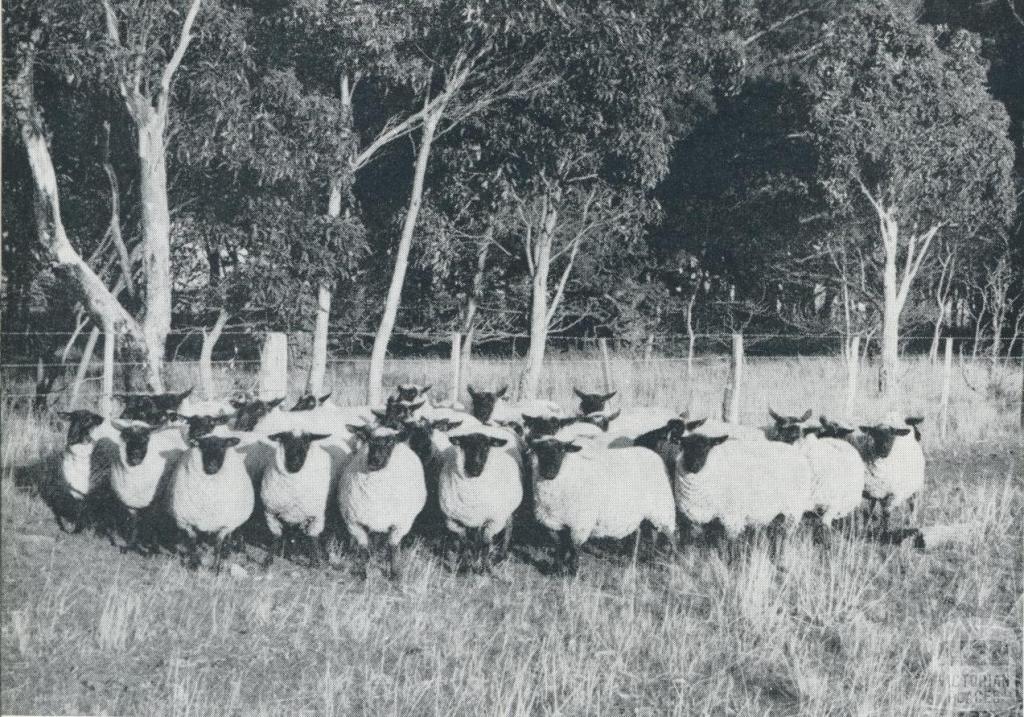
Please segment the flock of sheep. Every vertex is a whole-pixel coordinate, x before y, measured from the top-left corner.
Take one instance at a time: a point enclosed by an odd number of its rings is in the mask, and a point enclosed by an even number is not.
[[[216,571],[231,535],[251,518],[264,521],[272,537],[267,563],[282,549],[282,540],[297,535],[305,540],[313,565],[324,563],[324,538],[336,528],[327,524],[335,514],[360,552],[364,575],[374,535],[386,536],[391,576],[401,575],[401,545],[416,523],[457,538],[461,564],[484,571],[507,553],[514,525],[535,521],[555,538],[555,569],[575,574],[579,547],[593,537],[626,538],[649,524],[672,547],[693,530],[715,528],[731,541],[748,529],[782,528],[781,535],[805,520],[822,529],[877,509],[881,533],[888,532],[890,511],[899,507],[912,517],[925,477],[918,418],[889,417],[881,423],[851,429],[822,417],[777,415],[765,429],[710,420],[695,420],[666,408],[609,409],[614,394],[577,393],[581,404],[573,414],[548,401],[509,402],[505,391],[468,390],[472,407],[432,404],[427,397],[430,386],[399,385],[384,407],[342,407],[323,397],[305,396],[288,411],[276,400],[197,401],[187,393],[125,395],[123,415],[110,421],[83,409],[59,414],[70,423],[57,481],[72,507],[57,520],[70,519],[76,532],[88,524],[97,496],[113,494],[128,517],[124,549],[143,550],[152,523],[169,516],[187,543],[190,566],[200,566],[199,543],[212,538]]]

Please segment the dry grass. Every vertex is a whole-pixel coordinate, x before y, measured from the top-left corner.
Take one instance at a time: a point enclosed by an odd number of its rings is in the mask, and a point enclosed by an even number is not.
[[[404,583],[395,586],[373,571],[367,582],[357,580],[345,555],[340,570],[317,571],[283,560],[263,575],[245,555],[231,560],[249,571],[244,577],[189,571],[174,557],[123,556],[98,535],[62,535],[39,497],[14,479],[60,444],[59,428],[49,418],[4,405],[0,486],[3,572],[0,710],[5,713],[228,714],[234,713],[427,714],[944,714],[949,706],[944,673],[936,669],[940,626],[956,617],[991,619],[1020,631],[1024,489],[1014,415],[966,389],[954,395],[953,436],[944,445],[930,436],[924,524],[966,523],[972,526],[966,544],[927,552],[838,539],[826,550],[799,533],[776,566],[757,543],[745,559],[725,564],[717,553],[699,547],[632,565],[628,551],[601,545],[584,555],[578,579],[549,578],[536,568],[545,548],[523,545],[489,577],[451,574],[428,543],[415,543]],[[752,423],[768,404],[841,414],[844,383],[838,365],[825,359],[750,361],[744,405]],[[626,403],[686,405],[690,393],[679,365],[656,362],[635,370],[623,360],[614,372]],[[577,361],[554,364],[544,391],[567,404],[572,384],[599,386],[600,364]],[[718,412],[725,366],[702,366],[692,387],[691,413]],[[395,362],[390,379],[433,380],[444,393],[443,362]],[[908,407],[934,419],[938,383],[910,383]],[[487,385],[515,379],[514,364],[477,362],[473,379]],[[359,371],[335,366],[335,390],[345,399],[356,400]],[[869,419],[878,399],[866,398],[857,413]]]

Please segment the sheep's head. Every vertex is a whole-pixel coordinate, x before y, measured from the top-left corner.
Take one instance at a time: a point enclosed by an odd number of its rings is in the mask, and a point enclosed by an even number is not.
[[[489,391],[475,390],[472,386],[468,386],[467,390],[470,396],[472,404],[471,414],[478,420],[485,423],[490,420],[496,404],[498,400],[505,397],[508,387],[504,385],[496,391]]]
[[[258,399],[250,401],[238,400],[232,400],[231,405],[236,409],[234,429],[241,431],[252,431],[261,420],[272,410],[278,406],[284,401],[284,397],[268,401],[263,401]]]
[[[387,466],[396,445],[408,439],[409,434],[404,425],[399,429],[386,426],[374,426],[366,425],[354,426],[350,425],[346,427],[361,441],[366,443],[368,447],[367,468],[371,471],[381,470]]]
[[[775,424],[773,434],[773,439],[783,442],[791,444],[797,441],[803,435],[802,430],[802,424],[812,417],[812,410],[808,409],[805,413],[800,416],[789,415],[785,416],[778,414],[769,407],[768,412]]]
[[[58,412],[58,416],[69,422],[66,445],[71,446],[77,444],[82,444],[91,442],[91,430],[103,423],[103,417],[87,410],[76,410],[68,412]]]
[[[574,386],[573,391],[580,400],[579,413],[584,415],[603,412],[608,401],[616,395],[617,391],[604,394],[600,393],[585,393]]]
[[[186,421],[188,428],[187,440],[191,441],[211,433],[217,425],[225,425],[229,423],[234,416],[231,414],[223,414],[216,416],[201,415],[185,416],[179,416]]]
[[[294,432],[286,431],[269,435],[268,438],[282,445],[284,456],[284,468],[289,473],[296,473],[302,469],[306,461],[311,443],[327,438],[332,434],[318,434],[303,432]]]
[[[416,384],[399,384],[396,388],[396,396],[397,400],[405,402],[412,402],[421,396],[426,394],[432,387],[432,384],[428,384],[422,387]]]
[[[147,454],[150,436],[156,427],[147,425],[134,424],[126,426],[120,428],[120,437],[124,447],[124,455],[126,464],[133,467],[140,465],[145,459]]]
[[[463,454],[463,467],[467,477],[477,477],[481,475],[486,465],[489,452],[492,447],[503,447],[508,443],[506,439],[479,432],[475,433],[466,433],[449,437],[450,442],[461,450]]]
[[[556,478],[562,466],[563,461],[566,454],[580,451],[582,447],[572,442],[563,441],[549,436],[531,438],[527,442],[529,448],[537,458],[538,478],[545,480],[552,480]]]
[[[728,440],[728,436],[708,436],[693,433],[682,437],[680,441],[680,451],[677,461],[681,466],[684,473],[697,473],[703,468],[712,449]]]
[[[538,437],[548,435],[554,435],[561,428],[573,424],[578,420],[575,417],[563,418],[555,416],[532,416],[524,414],[523,417],[525,428],[531,436]]]
[[[667,424],[668,429],[668,438],[673,443],[678,444],[682,437],[697,430],[706,423],[706,418],[692,420],[688,420],[687,414],[683,413],[677,418],[670,419]]]
[[[288,409],[293,412],[305,411],[309,411],[324,404],[328,400],[332,394],[330,392],[318,398],[311,394],[307,394],[301,397],[291,409]]]
[[[822,429],[817,434],[819,438],[833,438],[845,440],[854,433],[855,429],[844,426],[837,422],[830,421],[823,415],[818,418]]]
[[[867,461],[887,458],[891,452],[897,437],[908,436],[911,432],[911,428],[899,428],[884,424],[877,424],[872,426],[859,426],[860,431],[868,438],[869,443],[862,455]]]
[[[214,475],[220,470],[224,462],[227,449],[237,445],[240,441],[239,437],[201,436],[189,439],[190,444],[198,448],[200,452],[204,473],[208,475]]]
[[[379,424],[393,428],[397,430],[401,429],[405,421],[413,417],[416,412],[424,405],[425,400],[414,402],[409,402],[393,397],[389,397],[384,411],[372,410],[372,412]]]
[[[419,418],[411,418],[402,423],[407,433],[409,445],[422,461],[428,461],[433,454],[433,443],[432,438],[435,431],[447,432],[462,425],[462,421],[454,421],[444,418],[432,420],[423,417]]]

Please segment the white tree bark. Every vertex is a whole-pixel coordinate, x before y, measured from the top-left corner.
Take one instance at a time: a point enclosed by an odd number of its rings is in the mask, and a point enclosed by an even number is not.
[[[213,400],[216,396],[216,389],[213,378],[212,365],[212,356],[213,350],[223,331],[229,317],[227,309],[221,309],[213,327],[208,333],[204,331],[204,335],[200,358],[200,381],[205,400]]]
[[[386,300],[384,312],[376,334],[371,354],[367,394],[367,402],[371,405],[377,405],[382,401],[384,365],[388,345],[393,331],[400,302],[414,230],[421,204],[427,166],[434,135],[441,116],[440,112],[428,115],[423,124],[421,141],[417,156],[413,185],[401,235],[394,268]]]
[[[521,398],[535,398],[539,392],[549,324],[548,287],[551,259],[551,250],[558,219],[558,208],[546,196],[543,201],[542,220],[534,247],[527,247],[531,254],[532,279],[530,330],[530,343],[526,361],[525,373]]]

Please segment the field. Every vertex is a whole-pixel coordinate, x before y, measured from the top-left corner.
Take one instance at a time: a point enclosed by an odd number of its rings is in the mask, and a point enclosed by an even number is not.
[[[932,551],[835,538],[827,549],[800,532],[776,565],[759,542],[733,562],[697,545],[671,556],[646,550],[634,564],[631,547],[601,544],[586,551],[577,579],[549,577],[545,545],[521,543],[491,577],[453,574],[427,540],[413,543],[405,582],[395,585],[374,570],[365,582],[356,578],[349,555],[336,555],[337,569],[311,570],[300,557],[260,572],[261,547],[250,546],[230,562],[245,570],[189,572],[177,557],[124,555],[97,534],[62,534],[33,486],[34,467],[63,441],[58,422],[5,398],[2,428],[2,650],[0,710],[4,713],[227,714],[701,714],[946,714],[951,707],[942,630],[953,620],[981,620],[1011,627],[1020,643],[1024,560],[1024,483],[1016,398],[1020,372],[1006,375],[1007,397],[986,397],[984,370],[970,366],[955,380],[947,439],[936,436],[940,377],[928,363],[913,358],[906,363],[906,412],[924,414],[928,473],[922,525],[962,525],[961,542]],[[767,407],[843,415],[845,376],[835,359],[751,359],[745,373],[744,422],[761,423]],[[678,363],[615,361],[613,374],[624,404],[689,407],[691,415],[719,414],[727,367],[720,361],[700,362],[689,386]],[[572,385],[599,387],[600,363],[585,356],[550,363],[545,394],[569,406]],[[393,361],[388,380],[434,380],[444,396],[447,368],[443,361]],[[358,402],[359,364],[338,364],[331,383],[340,402]],[[482,386],[515,381],[515,363],[476,361],[472,381]],[[854,417],[876,418],[883,410],[865,375]],[[171,366],[171,386],[188,386],[193,367]]]

